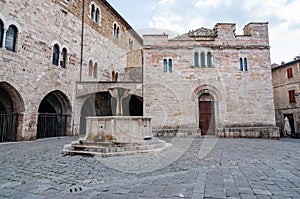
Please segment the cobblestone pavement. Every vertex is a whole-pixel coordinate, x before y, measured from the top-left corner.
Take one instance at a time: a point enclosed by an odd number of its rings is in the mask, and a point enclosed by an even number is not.
[[[300,198],[300,140],[288,139],[275,140],[261,139],[233,139],[199,138],[193,140],[184,138],[178,140],[170,150],[158,154],[123,157],[97,158],[78,156],[64,156],[60,153],[63,145],[77,139],[77,137],[63,137],[37,140],[35,141],[0,144],[0,198],[105,198],[194,198],[226,198],[231,199],[238,198],[279,199]]]

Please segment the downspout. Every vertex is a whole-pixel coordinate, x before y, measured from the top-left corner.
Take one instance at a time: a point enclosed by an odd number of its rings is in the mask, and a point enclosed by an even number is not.
[[[83,81],[82,80],[82,75],[83,59],[83,45],[84,41],[83,43],[84,35],[84,17],[85,11],[84,13],[85,7],[85,0],[82,0],[82,20],[81,37],[81,42],[80,59],[80,67],[79,82]],[[73,110],[72,123],[72,127],[71,134],[74,135],[75,117],[74,119],[75,115]],[[74,105],[76,101],[74,97]],[[77,85],[75,82],[75,87],[77,87]],[[78,135],[80,134],[79,132]],[[76,91],[76,88],[75,89]]]
[[[81,83],[82,79],[82,75],[83,59],[83,48],[84,40],[83,42],[84,36],[84,22],[85,6],[85,0],[82,0],[82,22],[81,37],[81,50],[80,65],[80,76],[79,80]]]

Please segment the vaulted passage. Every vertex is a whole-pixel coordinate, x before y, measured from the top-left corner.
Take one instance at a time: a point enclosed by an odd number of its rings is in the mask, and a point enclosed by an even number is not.
[[[37,134],[37,138],[45,138],[50,137],[65,136],[67,131],[67,127],[70,122],[70,118],[69,113],[71,112],[70,107],[70,103],[66,96],[61,92],[59,91],[53,91],[45,96],[41,102],[38,111],[39,112],[38,119]]]
[[[19,113],[24,111],[24,103],[20,95],[16,89],[12,86],[9,84],[5,82],[0,82],[0,142],[13,141],[17,140],[18,136],[18,126],[20,126],[19,122],[22,122],[21,117],[22,117]]]

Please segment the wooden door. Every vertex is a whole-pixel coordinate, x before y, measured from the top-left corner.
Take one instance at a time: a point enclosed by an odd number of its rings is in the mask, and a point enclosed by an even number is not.
[[[213,101],[200,101],[199,104],[199,127],[201,130],[201,134],[204,135],[214,135],[215,133],[215,129],[214,110],[214,105]]]

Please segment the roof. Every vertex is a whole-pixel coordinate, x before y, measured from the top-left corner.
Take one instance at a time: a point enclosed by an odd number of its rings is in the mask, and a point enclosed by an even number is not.
[[[138,41],[142,44],[143,42],[143,40],[138,34],[130,25],[115,9],[105,0],[102,0],[102,1],[117,17],[118,18],[125,24],[126,28],[128,28],[130,31]]]
[[[203,27],[194,31],[190,31],[187,33],[180,36],[174,38],[174,40],[208,40],[213,39],[217,37],[217,31],[212,29],[208,29]]]
[[[277,70],[275,69],[283,68],[288,66],[293,65],[300,62],[300,59],[297,59],[290,62],[286,63],[285,63],[281,65],[275,66],[277,67],[272,68],[272,70]]]

